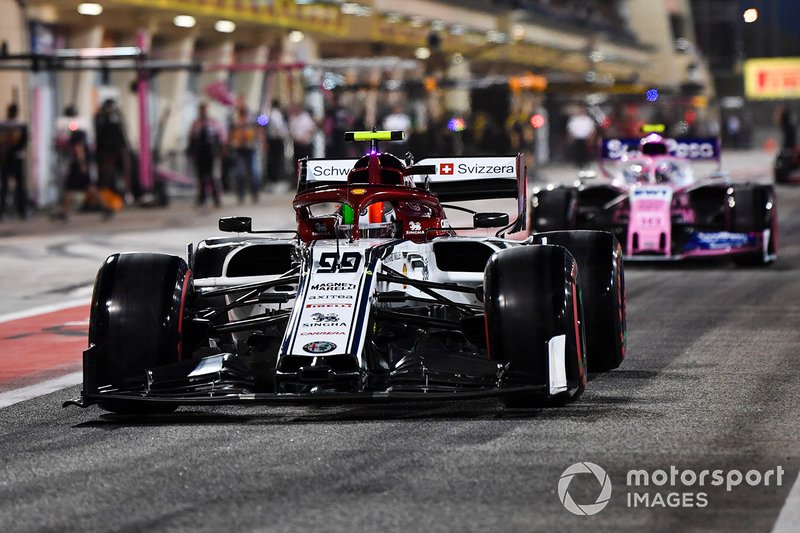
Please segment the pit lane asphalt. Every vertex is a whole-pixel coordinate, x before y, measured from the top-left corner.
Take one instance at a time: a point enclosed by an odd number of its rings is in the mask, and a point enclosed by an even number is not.
[[[526,411],[505,409],[495,401],[380,406],[314,407],[183,408],[176,415],[150,418],[114,417],[93,409],[61,409],[60,402],[78,395],[77,386],[0,410],[0,531],[82,530],[329,531],[574,531],[589,528],[599,531],[641,530],[664,531],[770,531],[800,467],[800,359],[797,354],[800,343],[800,188],[779,187],[780,260],[767,269],[739,269],[720,263],[627,267],[629,356],[619,370],[594,377],[582,398],[567,407]],[[632,469],[669,469],[670,465],[685,469],[785,469],[782,486],[725,488],[709,487],[625,487],[626,472]],[[558,480],[566,467],[579,461],[591,461],[606,469],[614,486],[609,506],[593,517],[573,516],[562,507],[557,494]],[[707,508],[627,508],[627,493],[699,492],[707,492]],[[600,488],[594,480],[575,477],[569,491],[578,503],[592,503]],[[122,238],[144,243],[140,234]]]

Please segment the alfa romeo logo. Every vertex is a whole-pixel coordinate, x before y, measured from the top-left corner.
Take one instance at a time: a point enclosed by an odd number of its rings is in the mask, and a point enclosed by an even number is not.
[[[605,508],[610,500],[612,489],[611,481],[604,469],[594,463],[588,462],[580,462],[569,466],[562,474],[558,486],[558,494],[561,502],[567,510],[576,515],[590,516],[596,514]],[[601,487],[600,492],[593,504],[576,504],[568,492],[569,485],[576,474],[593,474],[597,480]]]
[[[305,352],[312,353],[326,353],[335,350],[337,346],[334,343],[326,341],[316,341],[307,344],[302,347]]]

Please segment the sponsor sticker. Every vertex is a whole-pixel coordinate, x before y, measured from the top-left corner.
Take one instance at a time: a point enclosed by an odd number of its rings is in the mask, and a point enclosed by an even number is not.
[[[326,313],[316,312],[311,315],[312,320],[316,322],[339,322],[339,315],[335,313]]]
[[[335,292],[340,291],[348,291],[356,289],[356,285],[352,283],[342,282],[328,282],[326,283],[318,283],[310,287],[311,290],[322,291],[331,291]]]
[[[336,349],[337,345],[334,343],[327,341],[314,341],[304,345],[302,348],[305,351],[309,353],[313,353],[317,354],[330,352]]]

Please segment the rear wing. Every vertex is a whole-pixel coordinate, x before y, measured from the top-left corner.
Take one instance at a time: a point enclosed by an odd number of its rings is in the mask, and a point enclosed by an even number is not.
[[[526,174],[521,155],[511,156],[425,158],[409,169],[416,185],[429,190],[438,196],[441,201],[461,201],[500,198],[520,198],[523,206],[526,193]]]
[[[453,202],[484,199],[517,198],[518,217],[512,231],[524,230],[527,198],[527,173],[521,154],[513,156],[495,156],[427,158],[410,167],[406,168],[404,173],[416,186],[434,193],[441,202]],[[340,185],[346,183],[349,172],[357,162],[357,159],[303,159],[298,162],[298,193],[320,187]]]
[[[670,138],[662,139],[667,147],[668,155],[684,159],[699,160],[712,160],[719,161],[721,152],[720,141],[716,136],[706,138],[682,138],[678,139]],[[610,161],[619,160],[639,153],[640,149],[641,138],[602,138],[600,142],[600,149],[599,154],[601,160]]]
[[[346,183],[349,172],[353,169],[359,159],[302,159],[298,161],[298,182],[297,193],[303,192],[309,189],[328,186],[339,185]]]
[[[526,172],[520,153],[515,156],[458,157],[427,158],[406,169],[405,174],[410,177],[416,186],[430,191],[437,195],[441,201],[461,201],[500,198],[517,198],[521,211],[524,206],[527,193],[527,183]],[[299,161],[298,192],[324,186],[340,185],[347,182],[348,173],[356,163],[357,159],[309,159]]]
[[[708,137],[706,138],[664,138],[663,141],[667,149],[667,155],[683,159],[698,161],[715,161],[720,167],[721,145],[719,137]],[[641,153],[641,138],[602,138],[598,141],[600,145],[598,150],[599,160],[599,165],[604,174],[610,175],[603,163],[610,161],[620,161]]]

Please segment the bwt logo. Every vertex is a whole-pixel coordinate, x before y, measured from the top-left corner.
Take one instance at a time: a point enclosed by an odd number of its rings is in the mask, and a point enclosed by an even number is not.
[[[611,481],[604,469],[594,463],[588,462],[583,462],[570,465],[562,474],[558,486],[558,494],[561,502],[567,510],[576,515],[589,516],[596,514],[604,509],[610,501],[612,489]],[[576,474],[593,474],[600,485],[600,492],[593,504],[579,504],[575,503],[568,491],[571,481]]]
[[[439,174],[442,175],[453,175],[454,173],[454,164],[452,163],[441,163],[439,166]]]

